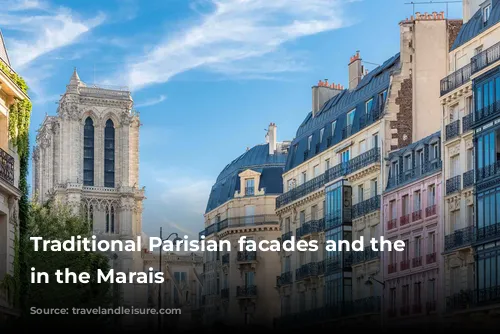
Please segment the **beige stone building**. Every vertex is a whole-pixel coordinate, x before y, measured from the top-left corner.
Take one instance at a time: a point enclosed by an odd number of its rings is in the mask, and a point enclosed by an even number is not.
[[[93,224],[93,232],[101,238],[127,240],[134,240],[142,234],[142,214],[144,190],[139,184],[139,115],[132,109],[133,103],[130,92],[125,89],[110,89],[86,85],[79,77],[76,68],[61,99],[55,116],[46,116],[38,131],[33,156],[33,193],[37,202],[44,203],[49,199],[70,205],[77,213],[79,209]],[[125,272],[132,271],[142,271],[143,265],[140,251],[109,255],[113,270]],[[122,284],[121,289],[121,298],[124,305],[133,305],[137,307],[144,304],[147,286],[140,285]]]
[[[280,235],[279,219],[275,214],[276,197],[282,193],[282,174],[290,142],[277,142],[277,126],[271,122],[268,130],[267,143],[251,148],[225,167],[212,188],[205,215],[205,228],[199,235],[207,240],[229,240],[232,246],[230,252],[205,252],[203,268],[203,295],[202,299],[204,323],[222,322],[233,326],[255,324],[271,327],[280,310],[280,299],[273,283],[280,272],[280,264],[279,255],[275,252],[247,251],[239,251],[238,241],[243,235],[249,240],[258,242],[262,240],[276,240]]]
[[[19,189],[20,173],[20,163],[16,148],[9,137],[8,124],[9,126],[9,109],[16,100],[24,100],[29,98],[11,77],[15,72],[10,66],[10,61],[4,43],[2,35],[0,31],[0,282],[8,275],[14,276],[14,267],[15,249],[14,245],[15,235],[19,232],[18,219],[18,200],[22,194]],[[0,323],[6,318],[10,316],[17,316],[20,314],[14,308],[8,292],[0,287]]]
[[[400,23],[400,52],[370,72],[365,70],[359,52],[349,60],[349,87],[345,89],[339,85],[321,81],[313,90],[312,110],[301,125],[292,144],[283,176],[284,194],[278,197],[276,214],[280,217],[283,241],[292,237],[303,239],[315,238],[319,241],[321,251],[282,253],[283,270],[277,284],[282,300],[282,314],[278,322],[279,327],[290,327],[344,318],[348,315],[373,315],[373,321],[380,322],[382,286],[376,283],[366,284],[370,277],[383,283],[384,277],[379,254],[366,247],[364,252],[323,252],[326,240],[356,240],[363,237],[365,247],[369,245],[369,240],[384,235],[385,226],[381,223],[381,193],[387,184],[389,167],[384,161],[389,152],[406,146],[440,130],[439,120],[441,107],[439,103],[439,79],[446,73],[447,53],[456,22],[445,19],[444,13],[418,14]]]

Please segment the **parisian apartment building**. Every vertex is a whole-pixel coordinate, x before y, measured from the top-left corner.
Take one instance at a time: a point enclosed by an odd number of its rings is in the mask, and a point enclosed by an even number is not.
[[[7,275],[14,277],[15,242],[16,234],[19,234],[19,207],[18,202],[22,194],[19,186],[20,178],[20,160],[17,148],[13,142],[9,129],[9,115],[11,106],[19,101],[29,100],[29,97],[13,78],[17,76],[16,72],[11,66],[10,60],[4,42],[3,36],[0,30],[0,152],[0,281],[3,281]],[[14,303],[11,294],[7,289],[2,287],[0,290],[0,322],[5,321],[10,318],[19,316],[19,311]]]

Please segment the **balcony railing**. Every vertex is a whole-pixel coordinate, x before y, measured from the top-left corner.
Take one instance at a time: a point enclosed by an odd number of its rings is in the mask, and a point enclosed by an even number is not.
[[[408,214],[404,215],[403,214],[400,218],[400,225],[401,227],[409,224],[410,222],[410,215]]]
[[[378,120],[382,115],[383,110],[385,105],[385,103],[382,104],[377,106],[372,109],[369,113],[361,115],[359,121],[359,128],[360,130],[364,128]]]
[[[8,154],[8,153],[1,149],[0,150],[0,178],[12,185],[14,185],[14,165],[15,161],[13,157]]]
[[[245,196],[254,196],[255,194],[254,187],[246,187],[245,190]]]
[[[409,170],[403,172],[394,176],[389,177],[387,184],[387,190],[393,189],[402,185],[419,179],[424,176],[441,170],[442,164],[442,160],[432,160],[434,161],[427,162],[422,165]]]
[[[475,307],[479,307],[490,304],[494,303],[498,303],[500,300],[500,286],[494,286],[487,288],[461,291],[446,298],[447,311],[456,311]]]
[[[393,264],[389,264],[388,267],[388,272],[389,274],[394,273],[397,271],[397,264],[395,263]]]
[[[415,268],[422,266],[422,256],[418,256],[420,257],[416,257],[412,259],[412,267]]]
[[[451,234],[445,236],[445,251],[448,251],[468,246],[472,244],[475,240],[474,235],[474,226],[469,226],[455,231]]]
[[[227,299],[225,300],[229,299],[229,288],[223,288],[225,289],[221,289],[221,299]]]
[[[449,140],[459,136],[460,132],[460,120],[455,120],[457,121],[452,122],[447,125],[446,126],[446,140]]]
[[[252,262],[257,260],[257,258],[256,251],[238,251],[237,256],[237,261],[240,262]]]
[[[406,270],[410,268],[410,260],[408,259],[406,260],[401,261],[400,265],[401,271]]]
[[[471,170],[464,173],[463,174],[463,187],[464,189],[468,187],[473,186],[474,182],[474,170]]]
[[[236,290],[236,294],[237,298],[255,298],[257,295],[257,286],[253,285],[248,285],[250,286],[237,286]]]
[[[234,217],[228,218],[216,223],[210,225],[204,230],[199,233],[200,239],[202,235],[203,236],[207,237],[215,233],[220,232],[228,228],[247,226],[254,226],[268,224],[276,225],[279,224],[279,218],[275,215],[254,215],[252,216],[246,216]]]
[[[473,74],[478,72],[499,60],[500,60],[500,42],[494,45],[472,57],[471,62],[472,68],[471,73]]]
[[[426,264],[428,264],[435,263],[436,261],[436,252],[432,252],[434,253],[430,253],[426,255]]]
[[[290,231],[285,233],[282,235],[281,241],[283,242],[289,240],[291,240],[292,235],[293,237],[293,233],[294,232]]]
[[[351,125],[346,125],[342,130],[342,139],[345,139],[349,137],[353,134],[353,126]]]
[[[500,101],[495,101],[489,105],[484,107],[481,109],[475,111],[474,114],[474,119],[472,125],[473,129],[493,118],[496,118],[500,112]]]
[[[426,208],[426,217],[430,217],[431,216],[436,215],[436,211],[437,207],[435,203],[434,205],[431,205]]]
[[[465,115],[462,119],[462,133],[466,133],[468,131],[472,129],[473,121],[473,116],[474,114],[472,112],[467,115]]]
[[[292,284],[293,278],[292,272],[290,271],[283,273],[279,276],[277,276],[277,280],[276,283],[277,287],[280,287],[286,285]]]
[[[276,207],[279,208],[322,188],[324,185],[341,177],[355,172],[374,163],[380,162],[380,150],[376,147],[361,154],[345,163],[341,163],[329,169],[322,174],[290,190],[276,198]]]
[[[336,257],[332,258],[327,258],[324,262],[324,269],[325,275],[330,275],[340,270],[351,267],[353,263],[353,252],[347,251],[342,251],[344,252],[340,252],[340,255]]]
[[[440,83],[441,91],[441,96],[442,96],[455,89],[459,87],[469,81],[471,74],[471,65],[470,63],[465,66],[452,73],[443,79],[442,79]]]
[[[422,219],[422,210],[420,209],[418,210],[417,210],[413,212],[412,213],[412,221],[414,222]]]
[[[380,195],[376,195],[376,196],[370,198],[354,205],[352,207],[352,219],[358,218],[380,209]]]
[[[325,227],[324,219],[318,219],[320,220],[315,220],[309,221],[305,223],[300,227],[296,229],[296,237],[298,238],[302,238],[312,234],[317,233],[324,231]]]
[[[354,252],[353,259],[353,264],[357,264],[376,259],[380,257],[380,253],[378,251],[374,251],[371,246],[366,246],[363,251],[359,252]]]
[[[228,265],[230,260],[230,254],[228,253],[229,254],[224,254],[221,259],[222,265]]]
[[[392,219],[387,222],[387,229],[390,230],[395,229],[397,226],[397,219],[395,218],[396,219]]]
[[[481,242],[486,241],[490,239],[497,239],[500,235],[500,223],[495,223],[497,224],[492,224],[487,226],[481,227],[476,229],[475,238],[474,242]]]
[[[484,167],[478,169],[476,173],[476,183],[482,181],[491,177],[500,175],[500,160],[499,160],[494,163]]]
[[[446,180],[446,195],[448,195],[456,192],[461,190],[461,175],[457,175],[455,176],[450,178]]]
[[[301,266],[300,268],[296,269],[295,280],[297,281],[301,281],[312,277],[316,277],[324,274],[324,261],[319,261],[321,262],[312,262]]]

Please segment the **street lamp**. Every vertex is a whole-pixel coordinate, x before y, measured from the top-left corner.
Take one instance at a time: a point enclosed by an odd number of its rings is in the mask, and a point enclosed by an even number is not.
[[[384,302],[385,286],[385,282],[377,280],[377,279],[370,275],[366,281],[365,282],[366,285],[369,286],[373,286],[373,282],[375,282],[381,285],[382,286],[381,303],[381,308],[380,312],[381,320],[380,318],[381,328],[383,331],[384,327]]]
[[[158,327],[159,331],[161,329],[162,321],[161,322],[162,318],[160,311],[162,304],[162,294],[161,290],[162,286],[162,283],[159,284],[158,295]],[[182,242],[183,240],[179,237],[177,233],[171,233],[168,237],[163,239],[162,236],[162,227],[160,227],[160,238],[162,242],[168,240],[173,236],[175,236],[174,240],[174,244],[176,242]],[[162,272],[162,249],[163,247],[161,245],[159,252],[159,272]]]

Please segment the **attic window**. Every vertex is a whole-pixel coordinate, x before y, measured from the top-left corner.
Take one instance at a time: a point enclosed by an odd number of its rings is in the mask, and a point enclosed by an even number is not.
[[[490,16],[491,10],[491,2],[484,7],[482,12],[483,14],[483,24],[485,27],[487,23]]]

